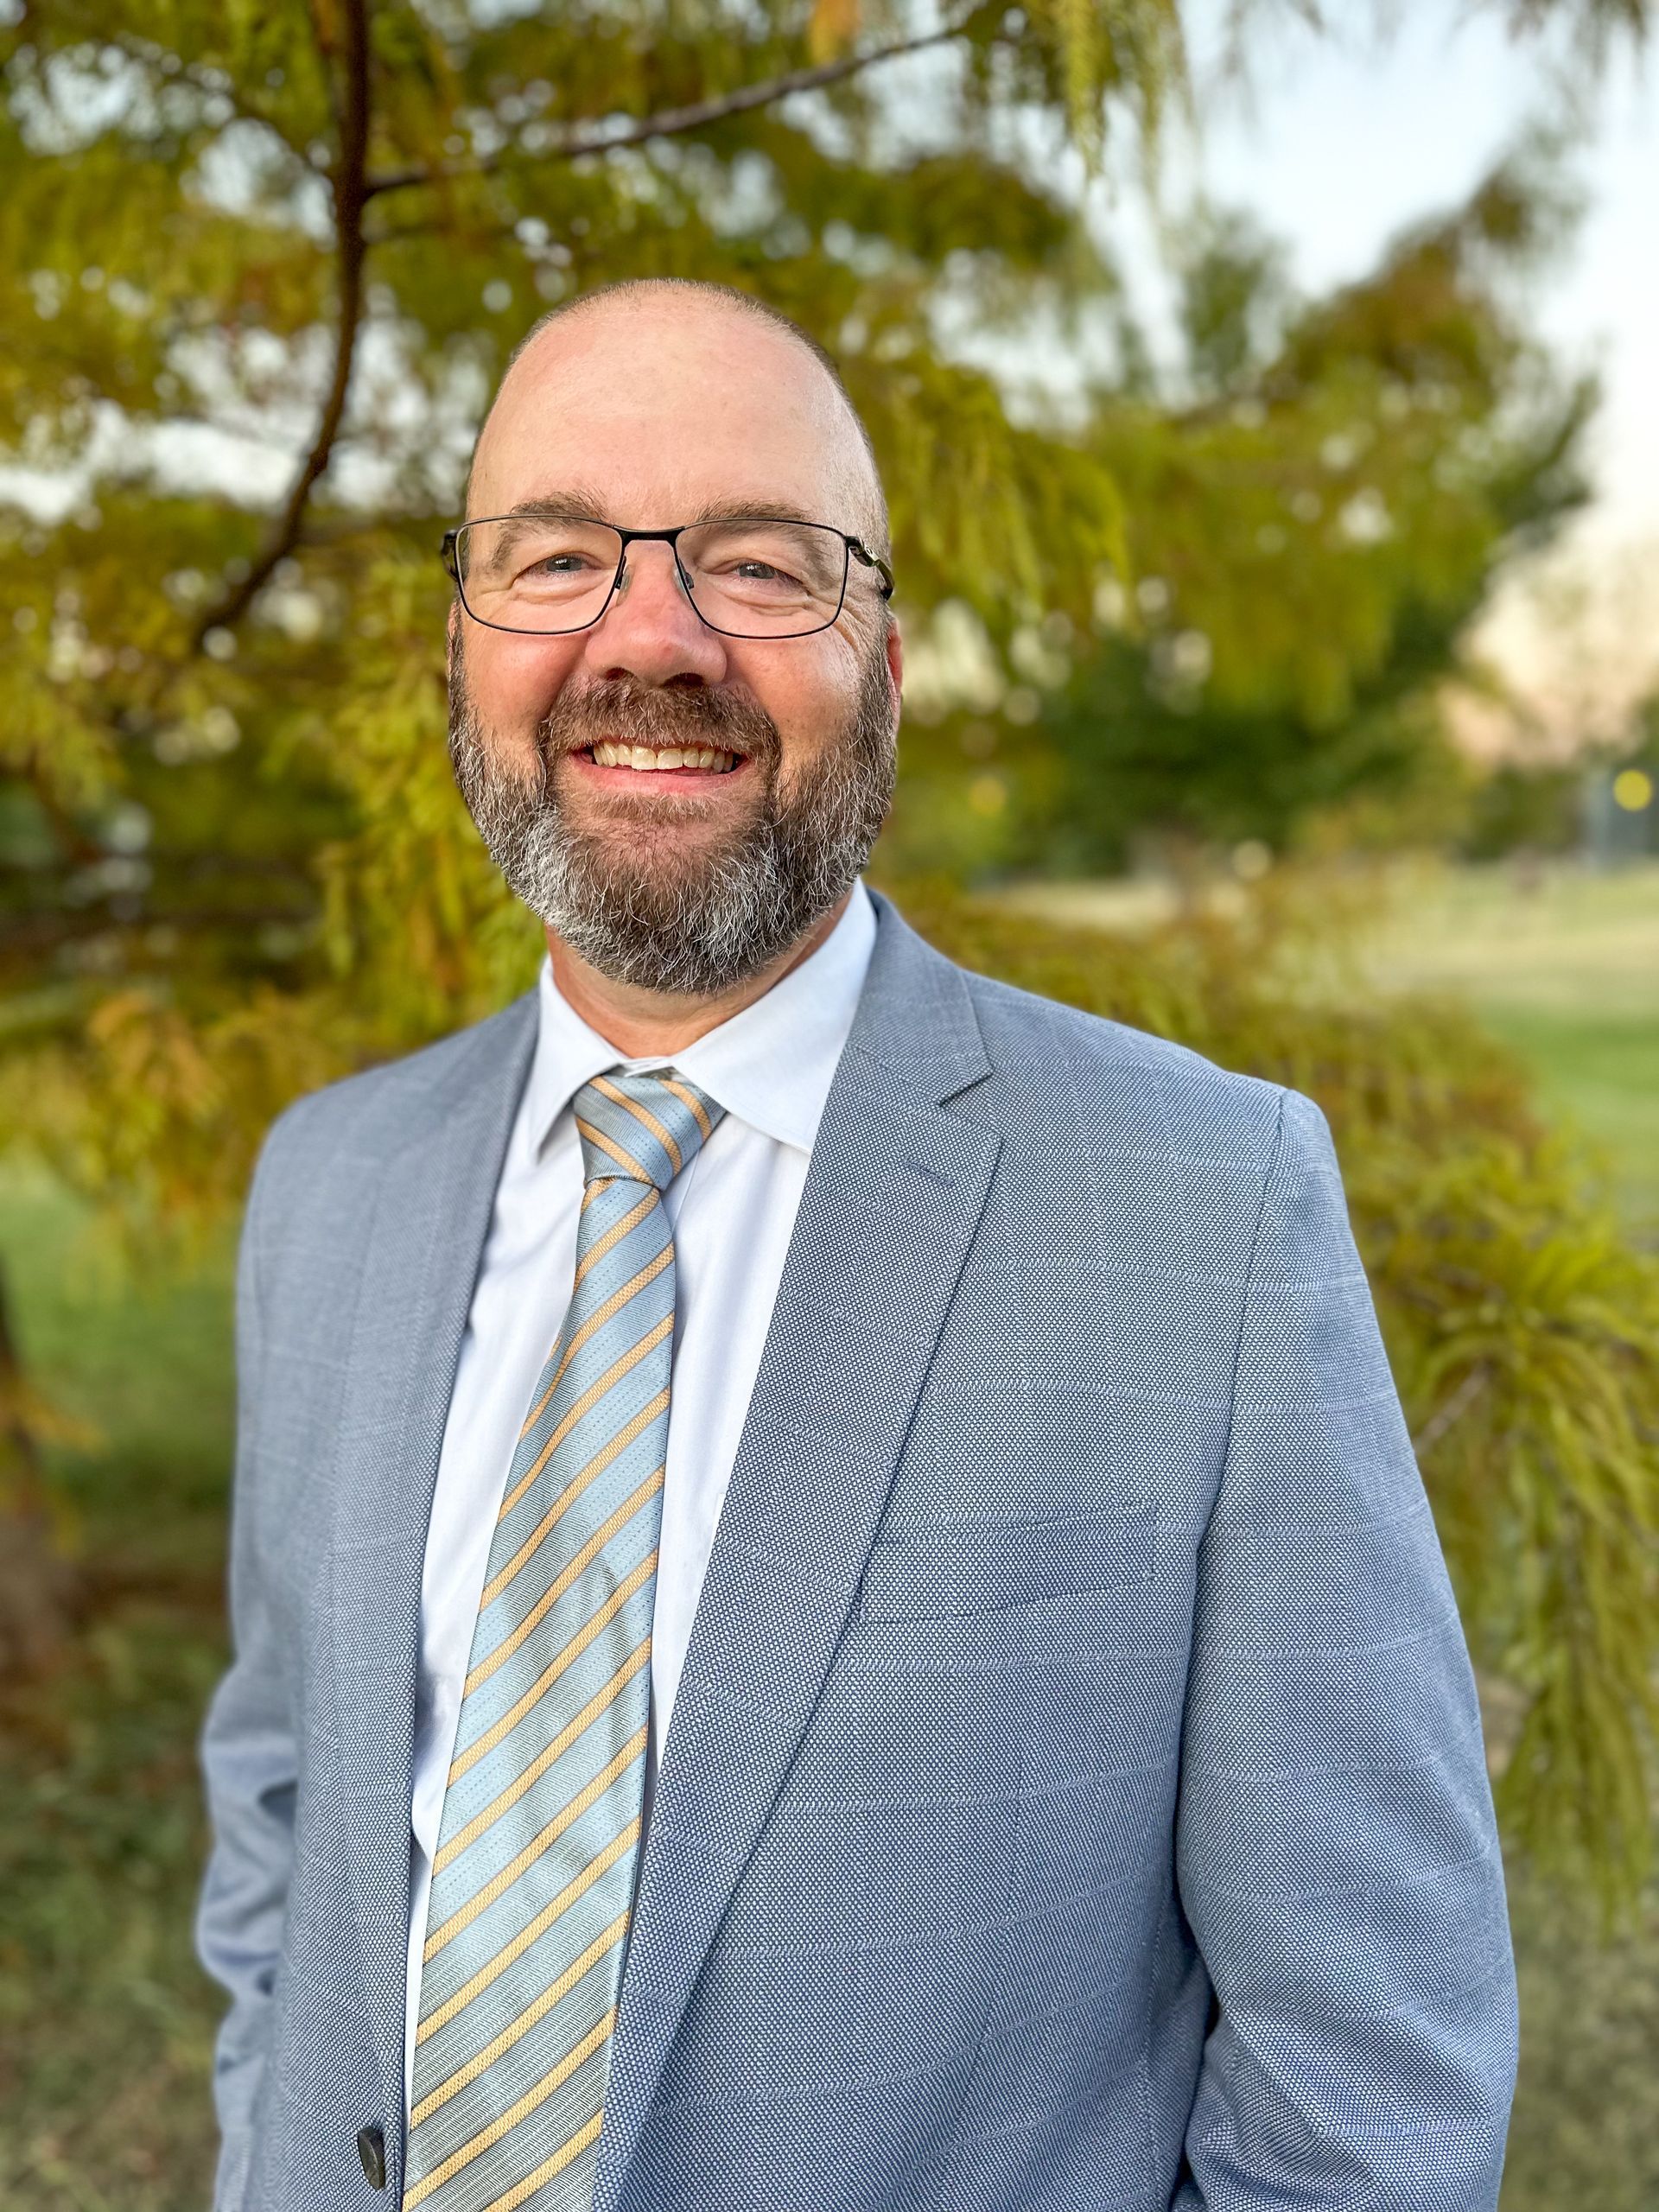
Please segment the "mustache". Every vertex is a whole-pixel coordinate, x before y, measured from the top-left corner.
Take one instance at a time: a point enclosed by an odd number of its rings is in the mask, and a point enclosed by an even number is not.
[[[645,685],[632,678],[614,678],[563,690],[537,725],[537,738],[549,761],[608,740],[660,747],[699,745],[773,762],[781,752],[781,741],[775,722],[757,703],[736,693],[706,685],[677,689]]]

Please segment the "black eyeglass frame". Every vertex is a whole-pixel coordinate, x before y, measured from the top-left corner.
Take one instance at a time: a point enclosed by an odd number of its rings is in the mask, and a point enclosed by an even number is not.
[[[852,556],[880,575],[880,594],[884,603],[893,597],[896,582],[887,563],[868,549],[857,537],[825,524],[804,522],[799,516],[714,517],[660,531],[627,529],[595,516],[564,517],[614,531],[622,542],[618,564],[604,602],[588,621],[560,630],[524,630],[492,622],[478,615],[467,601],[456,550],[461,531],[492,522],[524,519],[521,514],[472,518],[444,531],[438,550],[468,619],[508,635],[574,635],[601,620],[614,598],[626,567],[628,547],[636,541],[668,543],[688,601],[703,625],[719,635],[784,642],[821,633],[835,625],[843,609]],[[677,539],[687,531],[730,519],[748,522],[776,522],[823,531],[841,539],[845,549],[841,590],[834,614],[811,631],[785,632],[743,632],[727,630],[711,621],[696,605],[696,590],[679,557]]]

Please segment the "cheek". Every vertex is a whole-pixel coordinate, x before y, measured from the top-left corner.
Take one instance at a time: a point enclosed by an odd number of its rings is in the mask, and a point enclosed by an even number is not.
[[[858,644],[837,631],[810,642],[799,641],[792,651],[781,645],[766,648],[734,671],[778,728],[785,761],[814,760],[841,730],[858,704],[862,664]]]
[[[520,638],[497,632],[475,632],[467,642],[467,673],[474,702],[486,726],[503,733],[532,729],[550,705],[575,665],[581,649],[575,639]]]

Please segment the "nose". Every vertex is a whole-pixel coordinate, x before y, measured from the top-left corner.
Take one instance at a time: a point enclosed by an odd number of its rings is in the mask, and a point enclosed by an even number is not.
[[[688,598],[671,544],[657,542],[635,542],[626,546],[621,578],[602,617],[586,634],[585,659],[595,677],[630,676],[650,685],[718,683],[728,672],[724,640],[701,620]]]

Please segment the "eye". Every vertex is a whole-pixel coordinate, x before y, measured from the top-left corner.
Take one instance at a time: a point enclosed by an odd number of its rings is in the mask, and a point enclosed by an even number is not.
[[[582,575],[591,571],[600,565],[591,554],[582,550],[561,549],[538,556],[519,571],[520,575],[555,578]]]

